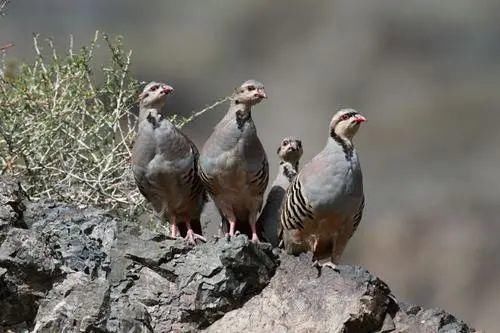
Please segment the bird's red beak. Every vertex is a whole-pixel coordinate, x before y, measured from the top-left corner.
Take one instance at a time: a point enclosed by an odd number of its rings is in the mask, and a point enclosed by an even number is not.
[[[265,89],[258,89],[258,95],[262,98],[266,99],[267,97],[267,95],[265,91],[263,90]]]
[[[354,119],[355,122],[360,123],[367,121],[367,120],[364,116],[360,115],[356,115]]]
[[[174,88],[168,85],[164,85],[163,88],[163,90],[162,91],[167,95],[175,90],[174,89]]]

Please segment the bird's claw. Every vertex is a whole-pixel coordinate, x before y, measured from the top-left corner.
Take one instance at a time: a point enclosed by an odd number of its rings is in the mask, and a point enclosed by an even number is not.
[[[240,231],[237,230],[233,233],[229,232],[225,233],[225,239],[228,241],[230,241],[232,237],[236,237],[240,235]]]
[[[187,234],[185,238],[185,239],[188,243],[192,245],[196,245],[197,243],[196,241],[198,240],[202,242],[206,242],[207,241],[206,238],[201,235],[195,233],[191,230],[188,230]]]
[[[259,244],[260,242],[260,240],[257,235],[254,234],[252,237],[251,242],[255,244]]]

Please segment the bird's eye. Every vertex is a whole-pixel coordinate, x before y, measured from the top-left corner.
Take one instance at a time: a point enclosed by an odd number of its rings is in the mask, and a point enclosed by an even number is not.
[[[302,146],[302,145],[301,141],[297,141],[297,145],[300,149]]]
[[[249,86],[247,87],[248,91],[252,91],[256,89],[255,86]]]
[[[349,114],[346,114],[342,115],[340,119],[342,120],[346,120],[350,118],[351,115]]]
[[[284,146],[288,145],[289,143],[289,141],[288,140],[284,140],[282,144]]]
[[[151,87],[150,90],[153,91],[157,90],[159,87],[159,85],[155,85]]]

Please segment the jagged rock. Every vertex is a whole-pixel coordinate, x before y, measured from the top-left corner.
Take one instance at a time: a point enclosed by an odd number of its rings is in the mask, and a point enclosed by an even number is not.
[[[81,272],[91,278],[99,277],[104,278],[109,270],[109,252],[114,241],[117,225],[116,221],[99,210],[93,209],[78,209],[70,205],[47,202],[29,203],[23,204],[18,185],[0,180],[0,188],[9,190],[12,192],[2,191],[2,208],[15,206],[12,222],[6,230],[0,249],[0,333],[4,327],[32,327],[41,301],[60,283],[66,283],[73,272]],[[20,229],[15,226],[29,227],[31,229]],[[16,202],[14,199],[4,200],[3,198],[18,198]]]
[[[55,285],[41,302],[35,320],[35,326],[32,332],[87,332],[96,328],[96,323],[100,318],[101,307],[104,303],[105,296],[109,291],[108,281],[103,278],[97,278],[92,280],[88,275],[82,272],[76,272],[67,275],[65,279]]]
[[[240,308],[230,312],[205,330],[207,332],[276,332],[305,332],[314,333],[319,332],[360,333],[366,332],[423,333],[467,333],[476,331],[443,310],[423,310],[419,307],[399,305],[386,284],[361,267],[340,265],[337,272],[323,267],[320,277],[311,266],[311,255],[303,255],[296,257],[282,255],[281,264],[271,282],[263,291]]]
[[[38,306],[38,302],[52,286],[53,281],[62,275],[60,264],[45,237],[30,230],[13,228],[8,233],[0,249],[0,326],[20,324],[25,322],[29,324],[35,316]]]
[[[115,240],[118,229],[118,224],[117,220],[107,215],[104,211],[92,208],[79,209],[70,205],[43,201],[36,203],[28,203],[24,218],[25,223],[36,233],[44,235],[50,239],[50,245],[59,256],[66,269],[73,271],[82,271],[94,277],[104,277],[109,271],[109,254]]]
[[[291,257],[283,254],[281,264],[271,282],[260,294],[248,302],[241,308],[228,313],[220,320],[208,328],[206,332],[366,332],[374,332],[380,328],[391,305],[390,290],[383,282],[360,267],[344,266],[339,266],[339,273],[325,267],[319,277],[317,270],[311,267],[311,256]]]
[[[464,323],[444,311],[398,304],[386,284],[360,267],[340,266],[338,272],[325,268],[320,278],[311,266],[311,256],[292,257],[281,253],[267,244],[253,244],[243,235],[230,239],[214,239],[193,248],[181,240],[172,240],[164,235],[146,231],[135,223],[120,221],[101,210],[45,201],[34,203],[24,200],[18,184],[0,179],[0,235],[4,235],[0,248],[0,332],[145,332],[240,332],[244,330],[250,332],[475,332]],[[215,211],[210,219],[218,220]]]
[[[424,333],[442,333],[446,332],[453,333],[463,333],[474,332],[474,329],[469,328],[463,321],[459,320],[452,315],[440,309],[423,309],[419,306],[402,303],[400,305],[400,311],[398,311],[394,319],[396,326],[394,333],[401,333],[406,332],[411,333],[415,332]]]
[[[177,331],[193,331],[208,326],[228,311],[238,307],[265,287],[271,278],[278,263],[269,246],[265,244],[256,245],[248,241],[247,236],[239,236],[231,240],[221,239],[190,248],[181,240],[150,241],[129,237],[125,251],[125,256],[134,262],[127,270],[127,280],[112,292],[111,298],[118,299],[126,292],[129,299],[145,305],[153,320],[153,327],[156,332]]]
[[[0,177],[0,245],[1,245],[10,227],[27,228],[23,221],[23,212],[25,208],[23,202],[24,197],[23,192],[19,184],[10,178]]]

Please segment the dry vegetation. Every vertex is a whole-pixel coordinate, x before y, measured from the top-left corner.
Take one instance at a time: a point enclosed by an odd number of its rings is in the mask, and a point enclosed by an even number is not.
[[[129,165],[131,149],[134,137],[135,116],[131,112],[136,103],[141,84],[130,75],[131,51],[124,52],[120,38],[112,38],[97,32],[90,45],[75,52],[71,39],[69,50],[63,55],[59,54],[51,40],[47,40],[42,49],[39,37],[34,36],[35,61],[31,64],[22,64],[15,73],[4,65],[0,85],[0,173],[23,177],[26,192],[34,199],[45,197],[82,204],[102,205],[108,208],[119,208],[122,212],[137,213],[142,210],[143,198],[136,189]],[[94,55],[99,42],[103,42],[108,52],[109,64],[97,69],[93,65]],[[225,98],[187,118],[172,117],[173,121],[181,127],[203,113],[224,102]]]

